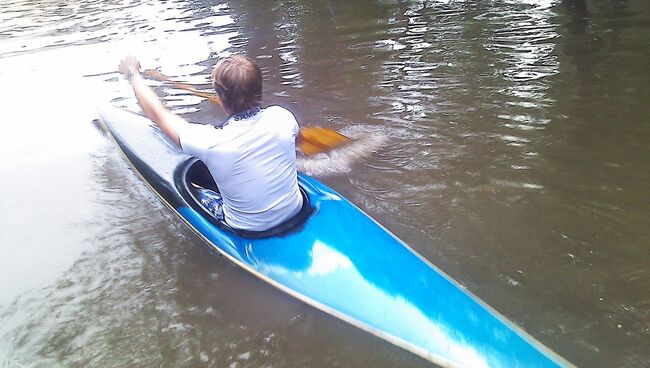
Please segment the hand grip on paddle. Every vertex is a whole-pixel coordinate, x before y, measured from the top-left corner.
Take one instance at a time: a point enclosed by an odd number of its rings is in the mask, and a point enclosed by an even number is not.
[[[329,151],[333,149],[341,146],[349,142],[349,138],[331,129],[315,126],[305,127],[300,128],[298,139],[298,147],[302,153],[308,156]],[[207,99],[214,104],[221,106],[219,98],[211,93],[202,91],[193,86],[181,82],[175,81],[155,70],[149,69],[144,71],[145,74],[154,79],[171,84],[177,88],[185,90],[197,96]]]

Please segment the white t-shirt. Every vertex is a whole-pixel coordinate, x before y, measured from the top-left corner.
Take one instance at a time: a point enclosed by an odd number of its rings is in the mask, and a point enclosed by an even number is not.
[[[240,118],[231,117],[220,127],[209,125],[187,123],[178,128],[179,138],[183,151],[203,161],[211,173],[223,198],[223,208],[225,221],[234,228],[255,231],[262,231],[279,224],[299,212],[302,205],[302,199],[297,182],[295,142],[299,128],[296,120],[291,112],[279,106],[270,106],[254,114]]]

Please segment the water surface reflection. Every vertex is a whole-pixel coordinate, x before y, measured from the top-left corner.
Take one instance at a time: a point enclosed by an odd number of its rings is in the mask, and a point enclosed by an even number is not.
[[[533,0],[480,2],[284,1],[272,3],[248,1],[105,2],[9,0],[0,12],[0,73],[3,126],[12,138],[0,148],[13,164],[1,163],[2,177],[21,177],[23,186],[3,181],[3,235],[2,250],[6,273],[3,289],[0,354],[6,363],[155,365],[416,366],[424,363],[287,298],[212,255],[154,199],[106,144],[82,129],[92,118],[92,100],[113,100],[137,110],[129,90],[114,72],[116,61],[126,52],[138,53],[145,67],[154,67],[168,75],[207,87],[209,71],[216,57],[244,51],[258,60],[265,72],[265,101],[289,106],[304,123],[323,125],[361,136],[387,136],[376,153],[336,174],[322,171],[325,180],[463,284],[578,366],[642,366],[648,363],[650,284],[647,226],[650,221],[650,148],[647,104],[650,60],[649,5],[644,1]],[[177,89],[155,85],[170,107],[194,121],[208,122],[223,115],[213,106]],[[51,207],[39,210],[38,173],[46,173]]]

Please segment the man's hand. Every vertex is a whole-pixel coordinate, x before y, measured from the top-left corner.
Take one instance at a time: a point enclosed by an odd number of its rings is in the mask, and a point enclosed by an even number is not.
[[[123,74],[129,81],[135,75],[140,75],[140,64],[137,58],[133,56],[129,55],[124,58],[120,63],[118,67],[118,71]]]
[[[159,98],[142,77],[139,70],[140,66],[138,59],[133,56],[127,56],[119,63],[118,72],[123,73],[130,82],[139,103],[145,113],[176,145],[180,147],[180,143],[178,131],[181,126],[188,123],[184,119],[172,113],[165,108]]]

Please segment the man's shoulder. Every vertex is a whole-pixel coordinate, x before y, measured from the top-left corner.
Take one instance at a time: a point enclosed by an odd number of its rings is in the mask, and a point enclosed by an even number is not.
[[[294,119],[295,121],[295,117],[292,112],[285,108],[279,105],[269,105],[271,106],[267,106],[264,110],[264,114],[266,115],[270,115],[275,117],[289,119]]]
[[[192,136],[196,136],[205,138],[208,137],[212,139],[221,135],[220,132],[223,127],[207,123],[188,123],[183,130],[178,133],[182,135]]]
[[[236,130],[236,125],[226,124],[196,123],[189,123],[187,128],[181,133],[181,137],[185,136],[185,140],[196,140],[204,142],[206,145],[213,146],[230,140],[232,136],[238,134]]]
[[[299,129],[297,120],[293,113],[287,109],[281,106],[276,105],[272,105],[264,108],[264,113],[263,120],[267,122],[271,126],[275,129],[279,129],[283,131],[287,130],[297,134],[298,129]]]

